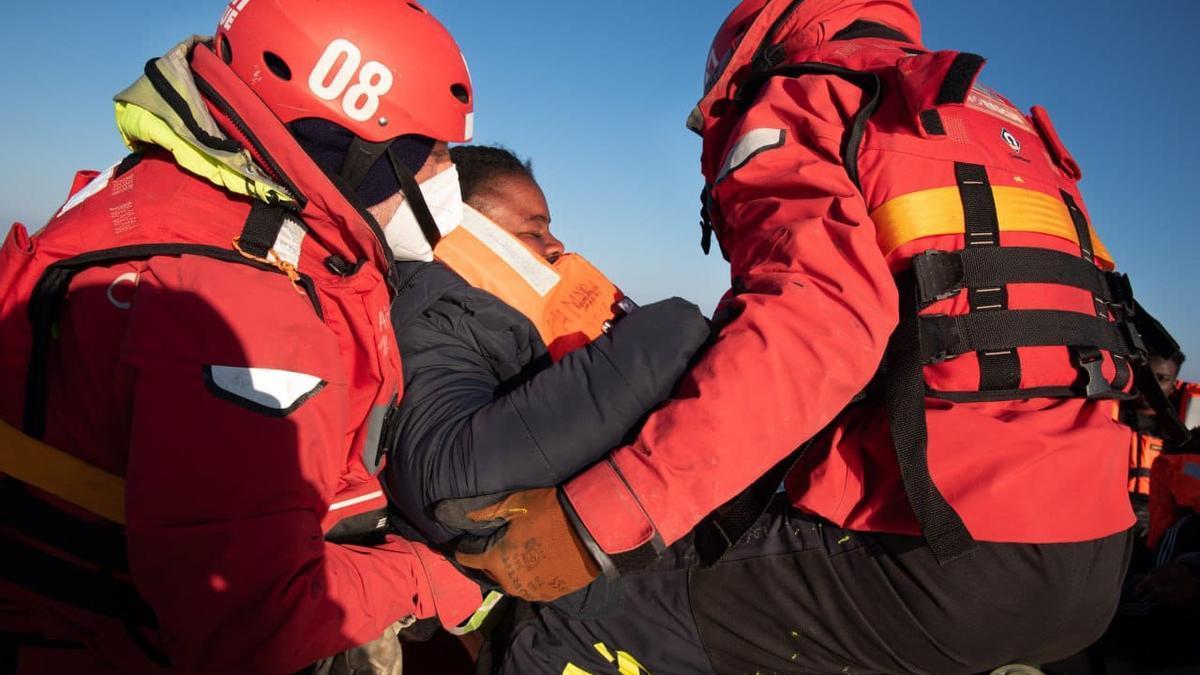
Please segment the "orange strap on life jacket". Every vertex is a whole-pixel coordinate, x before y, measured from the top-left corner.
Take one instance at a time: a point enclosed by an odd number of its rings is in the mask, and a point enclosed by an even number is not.
[[[125,524],[125,484],[124,479],[28,436],[0,419],[0,472],[55,496],[114,523]]]
[[[1131,437],[1129,464],[1128,492],[1149,496],[1151,492],[1151,468],[1155,460],[1163,451],[1163,440],[1147,433],[1139,432],[1134,432]]]
[[[565,254],[552,264],[532,252],[514,236],[469,206],[464,205],[464,223],[440,240],[434,252],[436,257],[476,288],[490,293],[522,313],[535,325],[554,360],[602,335],[619,312],[618,305],[625,299],[620,290],[583,257],[576,254]]]

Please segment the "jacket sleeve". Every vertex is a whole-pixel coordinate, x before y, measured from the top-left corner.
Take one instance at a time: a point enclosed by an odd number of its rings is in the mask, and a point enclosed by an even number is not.
[[[563,487],[582,523],[606,553],[623,553],[650,542],[656,532],[669,545],[715,508],[731,498],[831,421],[872,378],[897,319],[898,292],[880,249],[865,201],[845,170],[840,151],[847,118],[860,108],[861,91],[833,77],[813,77],[794,79],[777,78],[768,83],[732,132],[724,153],[727,174],[716,183],[712,193],[724,221],[719,235],[730,256],[733,287],[717,310],[718,333],[716,342],[681,382],[672,400],[648,418],[637,439]]]
[[[133,582],[156,613],[172,666],[187,672],[287,673],[380,636],[389,625],[407,616],[434,615],[428,578],[450,564],[397,538],[375,549],[325,543],[321,523],[347,465],[346,438],[354,423],[346,418],[347,383],[335,339],[286,279],[243,266],[187,257],[154,260],[141,276],[128,321],[120,360],[133,406],[127,469],[128,545]]]
[[[406,375],[405,393],[399,409],[399,432],[386,475],[391,501],[400,508],[406,520],[437,544],[459,534],[434,522],[429,511],[440,500],[480,496],[559,484],[619,445],[651,408],[666,398],[688,363],[709,335],[708,324],[695,306],[676,298],[644,307],[617,321],[610,332],[510,389],[498,379],[486,349],[474,335],[480,328],[464,329],[460,324],[468,319],[447,301],[440,301],[422,315],[397,329]],[[504,332],[492,329],[490,336],[506,340],[513,326]]]

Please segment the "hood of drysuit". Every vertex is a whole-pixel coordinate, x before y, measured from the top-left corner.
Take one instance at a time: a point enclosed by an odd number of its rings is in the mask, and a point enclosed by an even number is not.
[[[690,115],[687,126],[705,138],[707,146],[714,139],[709,137],[722,120],[720,114],[726,107],[725,101],[735,100],[741,85],[748,76],[760,46],[779,45],[784,55],[780,62],[788,62],[791,55],[820,44],[857,21],[876,22],[900,31],[917,45],[921,45],[921,28],[919,19],[910,0],[770,0],[748,28],[724,69]],[[711,167],[705,166],[705,175],[714,175],[709,173]]]
[[[153,82],[147,74],[114,97],[117,126],[126,145],[132,150],[154,145],[169,152],[181,168],[229,192],[272,204],[293,205],[301,214],[310,228],[334,227],[341,236],[325,236],[321,239],[352,260],[366,256],[378,265],[385,275],[390,275],[393,257],[373,221],[352,205],[298,145],[288,130],[236,76],[203,45],[206,39],[196,35],[147,65],[161,75]],[[204,78],[225,100],[251,128],[299,194],[271,178],[271,174],[258,164],[249,149],[213,147],[229,140],[201,95],[193,69],[193,59],[204,59],[204,66],[212,76]],[[183,105],[191,119],[185,121],[175,106]]]

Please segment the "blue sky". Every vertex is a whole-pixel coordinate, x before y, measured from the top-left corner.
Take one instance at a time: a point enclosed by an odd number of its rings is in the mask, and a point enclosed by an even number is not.
[[[697,245],[698,140],[682,123],[698,96],[708,43],[733,0],[618,1],[606,2],[427,0],[426,5],[455,33],[469,61],[476,86],[476,141],[504,144],[532,158],[553,210],[556,235],[592,259],[639,301],[681,294],[710,311],[729,280],[720,256],[703,257]],[[1048,108],[1062,137],[1085,169],[1082,189],[1098,229],[1146,304],[1174,331],[1193,358],[1184,374],[1200,378],[1200,318],[1195,310],[1200,248],[1200,220],[1192,204],[1200,185],[1200,138],[1194,125],[1200,103],[1191,33],[1200,21],[1200,1],[1166,0],[1150,4],[1111,0],[917,0],[929,48],[970,50],[990,58],[981,79],[1025,108],[1036,103]],[[64,198],[75,168],[105,168],[123,154],[112,120],[110,97],[139,75],[143,64],[191,33],[210,33],[225,3],[220,0],[13,2],[0,29],[0,89],[6,93],[0,119],[8,160],[0,164],[0,221],[39,226]]]

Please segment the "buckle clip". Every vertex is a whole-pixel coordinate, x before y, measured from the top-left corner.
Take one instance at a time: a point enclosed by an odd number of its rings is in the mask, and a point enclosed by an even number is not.
[[[1084,396],[1089,399],[1100,398],[1113,391],[1111,384],[1104,376],[1102,368],[1103,364],[1103,353],[1096,347],[1072,347],[1071,351],[1076,367],[1080,369],[1082,378],[1084,378],[1083,385]]]
[[[1103,274],[1110,293],[1111,299],[1106,304],[1115,309],[1121,310],[1118,314],[1118,319],[1127,319],[1132,317],[1135,312],[1134,298],[1131,283],[1127,274],[1109,271]]]
[[[931,304],[957,295],[964,287],[962,255],[935,249],[931,249],[912,257],[912,266],[917,288],[919,306],[925,307]]]

